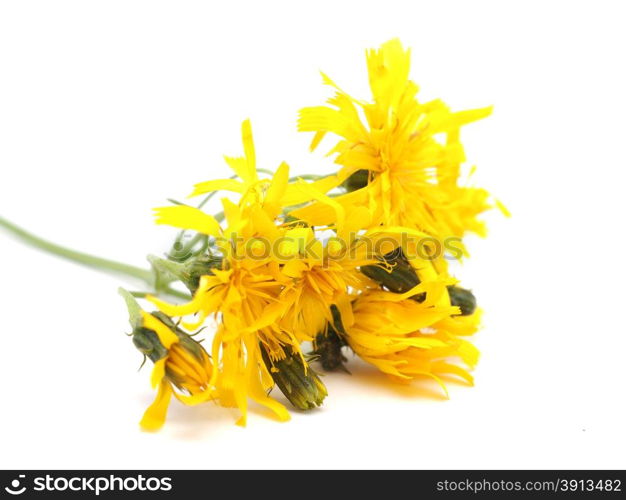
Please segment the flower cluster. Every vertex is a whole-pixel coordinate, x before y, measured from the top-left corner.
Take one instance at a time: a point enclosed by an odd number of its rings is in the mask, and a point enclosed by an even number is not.
[[[171,395],[190,405],[210,401],[240,410],[239,425],[245,425],[250,400],[268,408],[281,422],[290,419],[286,407],[269,393],[276,386],[297,409],[308,410],[320,405],[328,393],[313,367],[317,361],[324,370],[345,369],[349,350],[400,383],[427,376],[443,385],[443,376],[456,376],[472,384],[470,370],[478,360],[478,351],[466,338],[477,330],[480,317],[473,294],[449,275],[447,265],[455,240],[460,257],[467,253],[461,239],[469,232],[484,234],[484,224],[476,217],[494,204],[485,190],[462,184],[461,165],[466,161],[460,139],[460,127],[490,114],[491,107],[453,113],[441,100],[419,102],[417,85],[409,79],[410,54],[396,39],[366,53],[372,100],[354,99],[323,74],[335,93],[326,105],[301,109],[298,130],[314,133],[311,149],[316,148],[328,133],[340,138],[330,152],[339,168],[335,174],[291,176],[289,166],[282,162],[274,172],[258,168],[250,121],[242,123],[243,156],[224,158],[234,173],[230,179],[210,180],[195,185],[189,197],[205,196],[199,208],[181,203],[155,209],[156,222],[181,229],[192,239],[186,245],[181,238],[166,258],[151,258],[152,264],[169,276],[169,282],[181,281],[191,294],[188,300],[176,303],[154,294],[145,298],[156,310],[145,313],[131,295],[122,291],[131,313],[132,337],[137,348],[154,363],[152,382],[159,392],[141,421],[143,428],[154,431],[163,425]],[[221,199],[222,212],[210,216],[204,208],[206,200],[218,192],[229,193]],[[208,325],[213,337],[205,346],[192,335]]]

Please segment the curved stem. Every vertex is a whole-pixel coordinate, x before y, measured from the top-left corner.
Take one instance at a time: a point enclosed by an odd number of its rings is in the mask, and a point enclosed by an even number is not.
[[[142,280],[151,286],[153,282],[153,275],[151,271],[146,269],[76,251],[45,240],[28,232],[20,227],[1,217],[0,218],[0,227],[4,228],[28,244],[32,246],[66,259],[83,264],[90,267],[124,274]]]

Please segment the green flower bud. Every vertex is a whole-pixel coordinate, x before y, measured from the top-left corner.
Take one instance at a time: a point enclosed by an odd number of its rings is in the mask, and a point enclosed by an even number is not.
[[[349,372],[344,363],[348,361],[341,349],[348,345],[343,336],[345,334],[341,320],[340,312],[337,307],[333,305],[331,309],[333,317],[333,324],[328,323],[325,331],[318,333],[313,342],[313,350],[312,355],[317,358],[325,371],[334,371],[339,369],[348,373]]]
[[[201,276],[212,274],[214,269],[221,269],[222,265],[222,258],[217,256],[206,254],[190,257],[187,261],[181,263],[149,255],[148,259],[156,271],[161,274],[172,276],[183,283],[193,295],[199,286]]]
[[[200,278],[205,275],[213,274],[213,269],[222,269],[222,258],[215,256],[205,254],[193,258],[185,262],[181,276],[181,280],[193,295],[199,286]]]
[[[312,354],[318,358],[322,368],[326,371],[334,371],[339,369],[348,372],[344,364],[348,359],[343,355],[342,348],[347,345],[334,328],[329,324],[326,332],[319,333],[315,338],[313,344],[314,349]]]
[[[277,386],[293,406],[301,410],[309,410],[321,405],[327,394],[326,388],[315,371],[304,362],[300,354],[291,352],[288,353],[286,358],[277,361],[271,362],[264,347],[260,346],[264,362]]]
[[[349,192],[355,191],[364,187],[368,185],[370,175],[370,171],[363,169],[357,171],[347,178],[342,184],[345,189]]]
[[[419,285],[420,280],[415,270],[405,256],[400,247],[382,257],[380,262],[385,262],[393,267],[390,271],[383,267],[376,265],[367,265],[360,268],[361,272],[378,283],[390,292],[397,293],[404,293]],[[412,298],[421,303],[425,298],[425,294],[421,293]]]
[[[460,308],[461,312],[461,316],[471,315],[476,310],[477,304],[475,297],[471,291],[455,285],[447,287],[450,298],[451,304]]]

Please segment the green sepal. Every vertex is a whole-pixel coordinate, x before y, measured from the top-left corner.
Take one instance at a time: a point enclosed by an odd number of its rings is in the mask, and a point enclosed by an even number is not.
[[[130,292],[123,288],[119,286],[118,292],[124,299],[128,310],[129,316],[129,322],[133,330],[142,326],[143,322],[141,314],[141,308],[136,300]]]
[[[318,360],[325,371],[332,371],[341,370],[347,373],[351,373],[345,366],[347,359],[343,353],[343,347],[348,345],[344,338],[345,334],[340,313],[337,307],[333,305],[331,308],[333,319],[333,323],[327,323],[325,331],[319,332],[316,336],[313,342],[313,350],[311,355]]]
[[[180,281],[189,289],[191,293],[195,293],[199,285],[200,279],[203,275],[211,275],[214,269],[221,269],[222,265],[222,259],[217,256],[205,254],[193,257],[182,263],[160,258],[152,255],[147,257],[157,274],[169,276]]]
[[[289,352],[286,358],[272,362],[263,345],[260,346],[264,363],[277,386],[294,407],[306,411],[322,405],[323,401],[328,394],[326,388],[315,371],[310,366],[306,365],[299,353]]]
[[[168,351],[161,343],[157,334],[152,330],[142,327],[140,327],[133,330],[132,336],[133,343],[137,349],[154,363],[168,355]]]
[[[420,284],[420,280],[415,270],[403,253],[400,247],[382,256],[380,265],[373,265],[361,266],[360,271],[389,291],[395,293],[405,293]],[[411,298],[421,303],[425,298],[425,294],[421,293]]]

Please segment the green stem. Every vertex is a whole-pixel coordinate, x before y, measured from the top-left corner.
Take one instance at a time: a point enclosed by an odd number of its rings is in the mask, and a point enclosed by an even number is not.
[[[151,271],[134,266],[80,252],[70,249],[61,246],[45,240],[28,232],[5,219],[0,216],[0,225],[19,238],[30,245],[50,253],[72,261],[80,263],[90,267],[121,273],[141,280],[149,284],[152,283],[153,277]]]
[[[39,249],[58,256],[68,260],[82,264],[92,268],[121,274],[144,281],[148,286],[153,287],[155,282],[155,277],[152,271],[112,260],[103,258],[80,252],[61,246],[43,239],[30,233],[0,216],[0,227],[4,228],[27,244]],[[168,286],[159,291],[163,294],[184,299],[190,299],[189,295]]]

